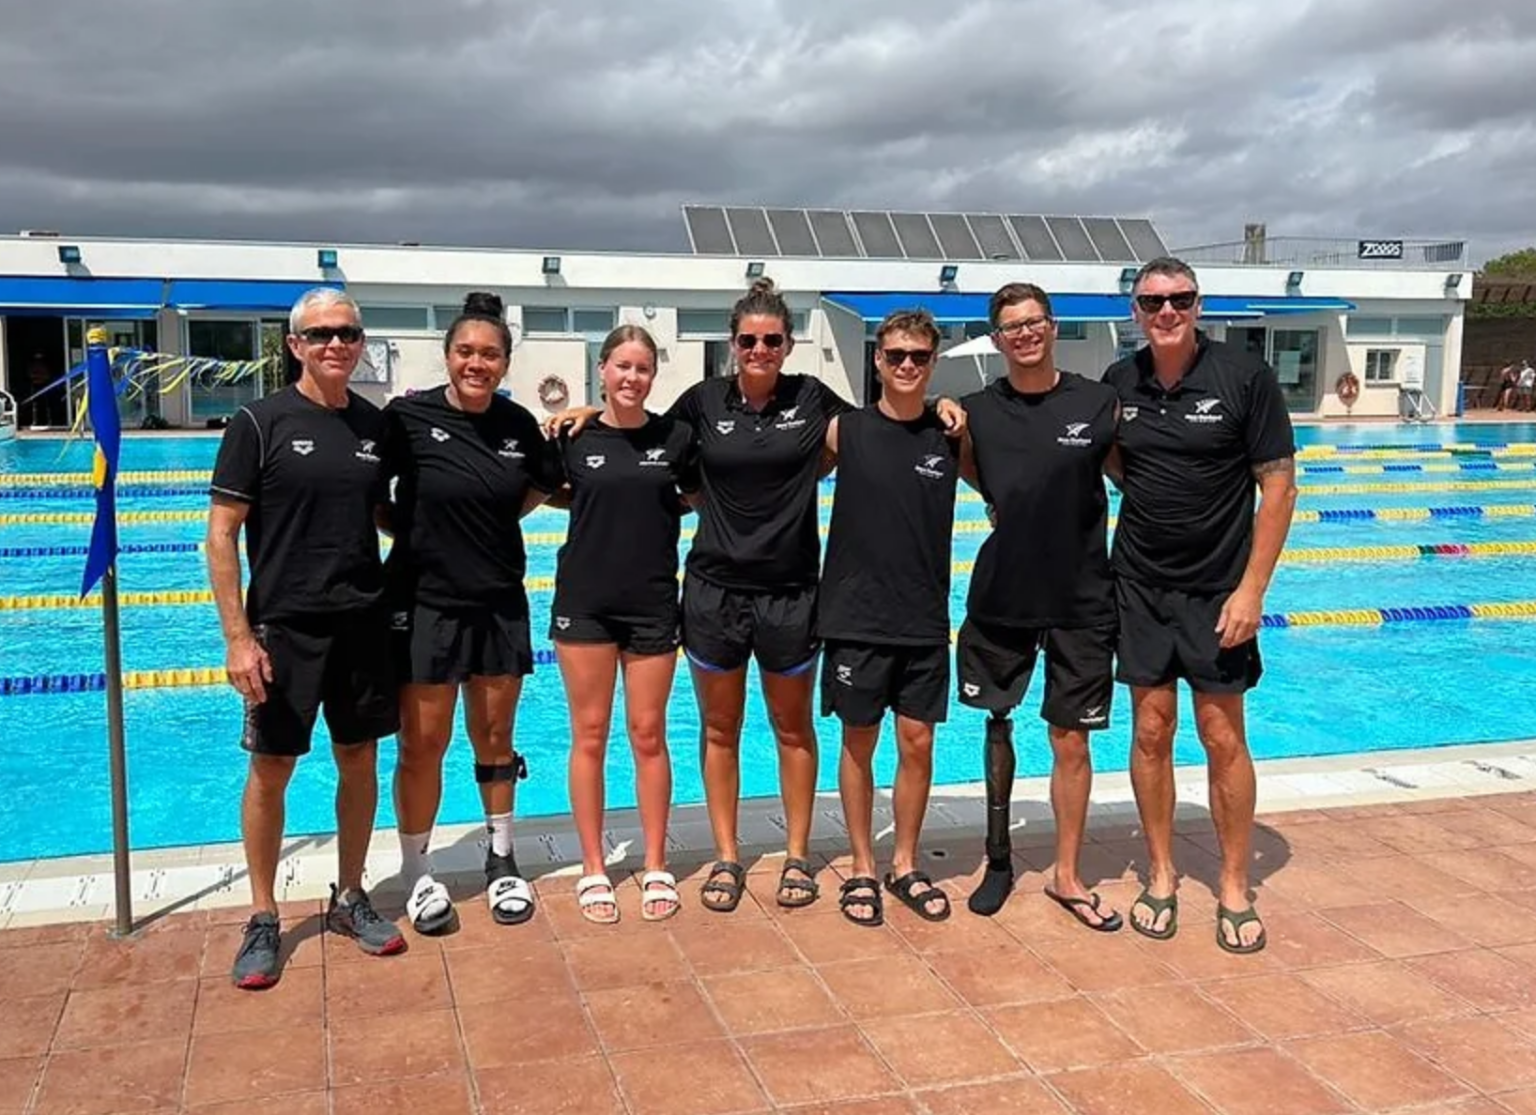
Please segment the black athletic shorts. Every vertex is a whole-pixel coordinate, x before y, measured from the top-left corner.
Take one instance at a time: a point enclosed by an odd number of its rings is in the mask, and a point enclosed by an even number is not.
[[[746,592],[723,588],[688,572],[685,576],[682,594],[682,643],[691,661],[704,670],[722,672],[742,668],[754,654],[762,671],[781,674],[798,674],[811,667],[820,643],[814,631],[817,589],[810,587],[777,592]]]
[[[459,684],[473,677],[521,677],[533,673],[533,657],[528,616],[519,609],[440,609],[418,602],[408,610],[396,610],[393,614],[395,651],[401,683],[430,684]]]
[[[658,655],[675,653],[680,643],[680,619],[675,609],[670,618],[632,619],[603,616],[552,615],[549,633],[552,642],[575,644],[614,644],[621,653],[641,655]]]
[[[333,742],[343,745],[365,743],[396,733],[400,723],[395,669],[390,650],[390,615],[385,608],[348,611],[301,619],[290,618],[257,625],[253,633],[270,658],[273,681],[265,683],[266,699],[262,704],[247,703],[242,747],[254,754],[296,756],[308,753],[317,716],[322,710]]]
[[[1109,727],[1113,693],[1113,657],[1117,630],[1113,624],[1082,628],[1020,628],[980,624],[968,618],[959,632],[956,654],[961,703],[1001,714],[1018,706],[1028,687],[1039,651],[1043,648],[1046,662],[1045,690],[1040,715],[1050,725],[1064,729],[1100,730]]]
[[[852,726],[871,726],[879,724],[886,710],[929,725],[946,721],[950,663],[948,645],[898,645],[828,640],[824,649],[821,680],[821,708],[823,716],[837,715],[844,724]]]
[[[1257,637],[1235,647],[1223,649],[1215,629],[1223,606],[1230,593],[1196,594],[1152,587],[1120,578],[1115,585],[1120,618],[1117,679],[1131,686],[1155,688],[1185,677],[1193,691],[1216,693],[1243,693],[1255,686],[1263,672]]]

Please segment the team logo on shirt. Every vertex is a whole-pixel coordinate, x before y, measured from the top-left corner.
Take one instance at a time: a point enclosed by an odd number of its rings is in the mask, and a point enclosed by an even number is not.
[[[794,429],[806,425],[806,419],[797,419],[798,406],[783,409],[780,414],[779,419],[775,424],[774,428],[780,430]]]
[[[435,426],[430,428],[429,434],[432,439],[440,443],[450,440],[451,435],[447,431]]]
[[[291,444],[292,451],[301,456],[307,456],[313,452],[316,447],[312,439],[294,439]]]
[[[916,472],[920,475],[930,479],[943,479],[945,474],[942,468],[944,461],[944,455],[925,455],[920,463],[914,466]]]
[[[555,619],[556,627],[561,630],[566,630],[570,628],[571,624],[571,618],[564,616],[557,616]]]
[[[962,691],[965,696],[974,698],[980,695],[981,687],[975,683],[968,682],[962,684]]]
[[[1090,428],[1091,422],[1073,422],[1065,425],[1064,435],[1057,437],[1058,444],[1071,447],[1087,447],[1092,445],[1092,438],[1083,436]]]
[[[1136,418],[1139,413],[1139,406],[1126,406],[1122,408],[1121,417],[1123,422],[1128,423]]]
[[[723,436],[731,434],[735,427],[735,420],[718,420],[716,423],[716,430]]]
[[[405,632],[410,630],[410,613],[406,611],[396,611],[391,614],[391,626],[393,631],[400,632]]]
[[[1193,413],[1185,414],[1185,420],[1194,423],[1208,424],[1219,423],[1223,421],[1223,415],[1215,412],[1221,401],[1218,397],[1213,397],[1195,401]]]
[[[658,447],[645,450],[644,459],[639,462],[641,467],[666,467],[668,463],[665,458],[665,447]]]
[[[497,452],[499,456],[511,459],[521,459],[525,457],[524,453],[518,451],[518,443],[517,439],[509,438],[503,439],[502,446]]]
[[[589,468],[596,469],[602,467],[606,461],[605,455],[595,454],[585,456],[585,463]]]
[[[375,453],[376,441],[369,439],[360,439],[355,455],[357,459],[372,463],[379,463],[379,458]]]
[[[1080,724],[1087,726],[1102,724],[1106,722],[1103,705],[1086,708],[1080,718]]]
[[[844,664],[840,664],[835,667],[835,676],[838,683],[849,687],[853,686],[852,669],[851,665]]]

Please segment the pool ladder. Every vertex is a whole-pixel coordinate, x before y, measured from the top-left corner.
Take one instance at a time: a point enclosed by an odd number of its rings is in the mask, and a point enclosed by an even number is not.
[[[1417,387],[1400,387],[1400,412],[1407,421],[1427,423],[1437,418],[1438,413],[1433,403],[1422,389]]]
[[[0,388],[0,441],[6,441],[11,439],[16,435],[18,410],[14,397],[4,390]]]

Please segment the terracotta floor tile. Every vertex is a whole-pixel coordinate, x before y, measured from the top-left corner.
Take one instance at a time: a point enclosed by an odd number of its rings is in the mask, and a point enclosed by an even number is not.
[[[1177,975],[1154,956],[1151,950],[1144,950],[1131,938],[1136,935],[1131,931],[1123,930],[1115,934],[1095,934],[1091,937],[1081,933],[1070,940],[1032,945],[1032,951],[1076,988],[1086,992],[1108,992],[1175,982]]]
[[[328,1028],[333,1087],[380,1082],[392,1079],[466,1071],[465,1055],[461,1047],[455,1015],[451,1010],[434,1011],[412,1011],[395,1015],[372,1015],[354,1018],[331,1018]]]
[[[765,1110],[771,1106],[738,1053],[726,1042],[679,1045],[613,1055],[609,1060],[632,1115],[712,1115]]]
[[[1478,894],[1477,889],[1464,879],[1444,872],[1411,855],[1396,855],[1391,857],[1360,860],[1336,861],[1332,866],[1358,880],[1356,905],[1368,905],[1395,899],[1406,901],[1409,897],[1446,899]]]
[[[1465,880],[1480,890],[1492,893],[1536,887],[1536,865],[1513,857],[1498,849],[1485,848],[1450,852],[1425,853],[1419,857],[1422,861],[1439,870]]]
[[[193,1025],[194,1033],[222,1033],[320,1024],[323,1020],[324,994],[322,968],[291,968],[274,987],[256,993],[234,987],[227,978],[206,979],[200,982]]]
[[[1362,886],[1359,876],[1335,865],[1315,860],[1299,861],[1294,860],[1264,880],[1263,890],[1270,890],[1310,908],[1358,905],[1362,896]]]
[[[323,961],[323,947],[321,941],[321,918],[314,916],[306,919],[283,920],[280,938],[280,961],[283,973],[300,968],[319,968]],[[213,924],[208,927],[199,976],[207,979],[222,978],[228,981],[229,973],[243,938],[246,918],[237,922]]]
[[[1536,1088],[1500,1093],[1497,1097],[1497,1104],[1491,1099],[1471,1102],[1481,1102],[1487,1105],[1485,1109],[1473,1112],[1447,1107],[1445,1111],[1454,1115],[1536,1115]],[[1421,1115],[1420,1111],[1413,1115]]]
[[[102,929],[99,925],[85,922],[59,922],[11,929],[0,931],[0,950],[18,948],[31,949],[47,945],[74,943],[83,943],[89,935]]]
[[[861,1028],[884,1059],[908,1085],[914,1088],[975,1081],[995,1076],[1018,1072],[1021,1063],[968,1011],[945,1014],[879,1019],[862,1023]]]
[[[821,965],[816,971],[830,990],[834,999],[855,1019],[930,1013],[952,1009],[960,1005],[959,1000],[930,970],[924,960],[914,955],[881,959],[852,961]]]
[[[1493,1017],[1486,1016],[1415,1023],[1396,1032],[1410,1048],[1427,1057],[1441,1068],[1485,1092],[1490,1092],[1536,1087],[1536,1047]]]
[[[584,996],[593,1026],[607,1051],[616,1052],[664,1044],[688,1043],[722,1038],[726,1035],[708,1003],[692,981],[679,981],[590,992]]]
[[[904,939],[888,926],[872,928],[853,925],[840,915],[826,918],[786,918],[779,923],[787,938],[811,964],[902,955],[910,951]]]
[[[1467,848],[1477,846],[1478,840],[1474,837],[1454,832],[1438,824],[1433,816],[1403,814],[1355,822],[1358,829],[1377,840],[1389,845],[1399,852],[1410,855],[1429,849]]]
[[[575,995],[539,1002],[537,1025],[531,1025],[509,1013],[507,1002],[490,1002],[459,1008],[458,1013],[471,1066],[477,1071],[553,1059],[572,1059],[599,1053],[601,1048]]]
[[[43,1058],[38,1055],[0,1060],[0,1115],[19,1115],[31,1100],[43,1066]]]
[[[5,1022],[0,1028],[0,1060],[39,1055],[47,1051],[53,1039],[56,1028],[65,1007],[67,992],[57,991],[51,993],[0,1002],[0,1016]]]
[[[662,931],[632,938],[620,946],[603,939],[585,939],[564,942],[562,946],[575,984],[582,992],[688,979],[690,973],[670,936]]]
[[[460,1007],[493,1001],[540,1001],[549,997],[568,997],[576,991],[563,951],[553,941],[519,940],[500,946],[443,950],[453,1002]]]
[[[557,936],[555,924],[547,905],[541,901],[534,917],[529,921],[516,926],[505,926],[496,922],[491,916],[482,891],[477,889],[455,899],[457,926],[454,931],[431,938],[442,951],[451,953],[460,949],[494,947],[516,950],[538,943],[552,944]],[[430,941],[401,924],[413,945],[427,945]]]
[[[1305,1068],[1270,1047],[1194,1055],[1170,1060],[1167,1064],[1180,1080],[1226,1115],[1328,1115],[1349,1110],[1349,1104],[1310,1075]]]
[[[1272,908],[1274,901],[1272,897],[1261,908],[1271,939],[1271,946],[1256,954],[1240,955],[1229,954],[1216,946],[1214,938],[1214,912],[1200,919],[1189,908],[1181,908],[1181,928],[1173,939],[1158,941],[1143,937],[1128,928],[1124,930],[1145,956],[1169,969],[1180,979],[1199,981],[1248,977],[1265,973],[1279,973],[1286,970],[1279,951],[1274,948],[1273,919],[1278,916]]]
[[[188,979],[149,984],[115,985],[71,992],[54,1039],[54,1049],[80,1048],[143,1041],[146,1037],[185,1039],[191,1030],[194,1006],[198,991],[197,981]]]
[[[1369,905],[1331,908],[1321,914],[1325,919],[1389,958],[1398,958],[1450,951],[1472,947],[1473,943],[1457,932],[1401,903],[1387,902]]]
[[[1397,848],[1377,837],[1368,827],[1378,821],[1342,821],[1335,819],[1325,826],[1299,826],[1292,832],[1273,838],[1280,855],[1307,862],[1331,861],[1386,857],[1398,854]],[[1254,841],[1256,848],[1263,846],[1261,834],[1256,831]],[[1210,839],[1210,849],[1215,851],[1215,841]]]
[[[1207,996],[1224,1006],[1265,1039],[1274,1041],[1341,1032],[1369,1025],[1364,1016],[1330,999],[1296,975],[1278,973],[1241,979],[1227,979],[1203,983],[1200,988]],[[1324,972],[1335,972],[1343,969],[1328,969]]]
[[[1258,1035],[1234,1015],[1209,1001],[1190,985],[1170,985],[1089,997],[1118,1027],[1144,1048],[1156,1054],[1191,1052],[1248,1044],[1258,1040]]]
[[[1289,911],[1265,912],[1261,907],[1265,922],[1268,944],[1261,956],[1266,956],[1285,970],[1298,970],[1381,959],[1381,954],[1312,912],[1293,913]],[[1216,948],[1213,927],[1209,930],[1212,947]]]
[[[329,1115],[330,1092],[323,1090],[293,1093],[254,1099],[201,1105],[187,1109],[190,1115]]]
[[[1079,1115],[1164,1115],[1193,1115],[1208,1110],[1181,1083],[1160,1066],[1145,1062],[1141,1062],[1062,1073],[1052,1077],[1049,1083],[1064,1095]]]
[[[74,981],[83,952],[83,942],[73,941],[22,949],[0,950],[0,1001],[41,995],[68,990]]]
[[[794,1115],[919,1115],[919,1109],[912,1100],[900,1095],[892,1095],[877,1098],[825,1103],[816,1103],[792,1107],[782,1107],[777,1110]]]
[[[1405,900],[1417,910],[1481,946],[1495,948],[1536,942],[1536,919],[1528,908],[1492,895],[1480,895],[1474,903],[1463,899],[1411,897]]]
[[[1104,1011],[1086,997],[985,1010],[983,1015],[1011,1049],[1035,1072],[1044,1073],[1094,1066],[1143,1056],[1146,1051],[1115,1025]]]
[[[587,1057],[503,1066],[478,1070],[475,1075],[482,1110],[488,1115],[623,1115],[624,1110],[608,1066],[600,1056]]]
[[[740,1035],[774,1031],[838,1025],[847,1021],[847,1017],[809,969],[797,968],[712,977],[702,981],[711,1001],[731,1032]]]
[[[1070,997],[1076,992],[1068,981],[1029,950],[1012,941],[1004,947],[982,949],[974,952],[936,953],[928,956],[927,961],[933,971],[967,1002],[974,1006],[996,1006]]]
[[[1536,1006],[1536,972],[1492,950],[1477,949],[1415,958],[1406,962],[1441,988],[1451,992],[1483,1011],[1510,1010]]]
[[[1024,1075],[982,1084],[964,1085],[919,1093],[919,1097],[933,1115],[1068,1115],[1068,1109],[1036,1077]]]
[[[853,1025],[831,1029],[807,1030],[742,1039],[741,1048],[774,1102],[780,1105],[828,1103],[901,1091],[899,1084]]]
[[[797,966],[802,963],[799,954],[777,922],[766,918],[753,921],[740,921],[724,926],[725,918],[711,922],[696,919],[688,922],[679,921],[670,931],[676,945],[694,972],[701,976],[754,971]]]
[[[1286,1050],[1327,1083],[1369,1112],[1454,1099],[1469,1095],[1468,1089],[1388,1034],[1378,1031],[1336,1035],[1294,1042]]]
[[[1528,970],[1536,971],[1536,943],[1499,947],[1496,951],[1506,958],[1516,962]]]
[[[770,917],[799,918],[814,914],[838,915],[837,897],[842,878],[830,866],[820,865],[814,876],[820,888],[818,900],[806,907],[794,908],[779,907],[776,901],[779,877],[783,862],[783,857],[766,858],[749,868],[747,884],[749,894]]]
[[[332,1095],[333,1115],[410,1115],[430,1111],[434,1115],[473,1115],[474,1110],[467,1073],[453,1070],[439,1075],[392,1080],[374,1084],[336,1088]]]
[[[1475,840],[1483,845],[1495,847],[1536,842],[1536,828],[1490,808],[1465,811],[1442,816],[1436,823],[1447,830]]]
[[[36,1115],[101,1115],[108,1112],[146,1111],[161,1108],[175,1108],[181,1102],[187,1038],[179,1038],[53,1054],[47,1063],[35,1109]]]
[[[74,984],[76,990],[129,982],[139,984],[176,979],[195,979],[200,975],[207,932],[205,927],[149,933],[133,940],[119,941],[100,935],[91,936],[86,942],[80,970]]]
[[[245,1033],[194,1035],[188,1064],[185,1102],[189,1105],[250,1099],[278,1093],[306,1091],[326,1085],[326,1053],[324,1032],[317,1025],[269,1033],[257,1044]]]
[[[325,977],[326,1002],[329,1018],[355,1018],[370,1014],[396,1014],[407,1011],[448,1009],[451,1002],[443,954],[422,952],[389,957],[372,957],[366,962],[327,965]]]

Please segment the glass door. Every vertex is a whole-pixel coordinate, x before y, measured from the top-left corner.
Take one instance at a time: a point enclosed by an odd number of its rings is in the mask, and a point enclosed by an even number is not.
[[[223,360],[252,360],[261,355],[259,351],[258,322],[250,319],[221,319],[217,320],[188,320],[186,353],[191,356],[211,357]],[[235,382],[222,382],[211,376],[194,377],[190,382],[189,414],[192,425],[221,425],[237,412],[240,407],[260,396],[262,386],[259,378],[254,376]]]
[[[106,331],[108,349],[134,349],[147,352],[157,352],[158,324],[155,320],[127,320],[123,321],[70,318],[66,320],[66,332],[68,363],[71,368],[78,366],[86,359],[86,339],[90,330],[99,327]],[[117,404],[123,428],[142,428],[148,417],[158,417],[161,413],[158,376],[140,383],[138,390],[130,389],[117,395]],[[71,390],[71,419],[82,388]]]
[[[1271,334],[1270,364],[1275,369],[1288,410],[1295,412],[1310,413],[1318,411],[1319,357],[1319,331],[1274,329]]]

